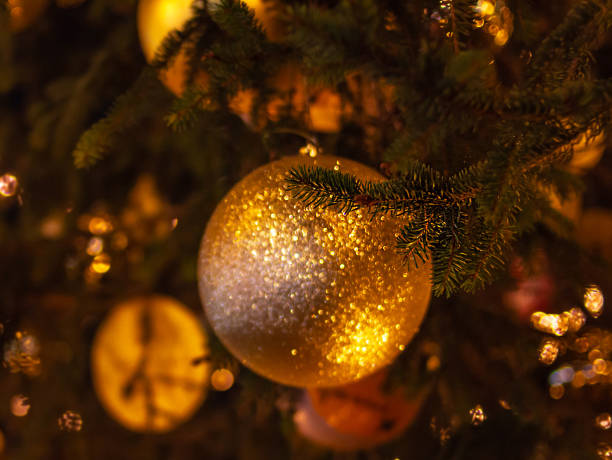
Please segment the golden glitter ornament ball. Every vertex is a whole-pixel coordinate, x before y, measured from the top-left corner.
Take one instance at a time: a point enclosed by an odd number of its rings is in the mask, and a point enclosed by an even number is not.
[[[102,404],[109,414],[122,425],[131,430],[141,432],[168,432],[191,417],[205,398],[209,382],[209,365],[206,361],[194,366],[194,361],[208,353],[207,337],[196,316],[184,306],[171,298],[157,295],[149,297],[134,298],[120,304],[111,311],[100,327],[94,339],[91,354],[91,370],[95,390]]]
[[[199,290],[209,322],[223,343],[242,363],[261,375],[283,384],[301,387],[333,386],[351,382],[374,372],[392,361],[416,333],[427,310],[431,293],[430,264],[409,271],[395,250],[395,238],[401,223],[380,216],[374,219],[360,210],[343,215],[329,209],[312,209],[290,196],[284,180],[289,169],[299,165],[316,165],[355,175],[360,180],[381,181],[385,178],[373,169],[352,161],[330,156],[296,156],[275,161],[252,172],[232,189],[215,210],[203,236],[198,263]]]

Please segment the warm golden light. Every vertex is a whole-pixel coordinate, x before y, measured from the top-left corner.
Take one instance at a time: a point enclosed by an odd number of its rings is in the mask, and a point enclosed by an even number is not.
[[[569,320],[566,316],[558,314],[548,314],[541,312],[536,312],[531,315],[531,323],[534,328],[540,331],[559,336],[565,335],[569,328]]]
[[[487,418],[483,408],[480,404],[478,404],[468,412],[471,418],[471,424],[477,426],[482,424],[486,419]]]
[[[88,227],[88,231],[94,235],[103,235],[109,233],[113,230],[113,226],[111,222],[107,218],[103,217],[93,217],[89,220]]]
[[[154,296],[129,300],[115,307],[101,325],[94,339],[91,354],[92,376],[96,392],[102,404],[111,416],[124,426],[135,431],[167,432],[188,419],[199,407],[205,396],[209,381],[209,365],[206,361],[193,366],[193,359],[208,353],[207,340],[202,327],[196,316],[180,303],[168,297]]]
[[[19,183],[17,177],[11,174],[6,174],[0,176],[0,195],[4,197],[11,197],[17,193]]]
[[[428,307],[431,290],[430,263],[408,270],[393,245],[400,223],[388,218],[373,218],[359,210],[344,215],[331,209],[316,210],[306,207],[287,192],[284,178],[291,167],[299,165],[317,165],[356,175],[359,179],[379,181],[384,178],[375,171],[352,161],[323,155],[312,158],[302,155],[283,159],[259,168],[236,185],[219,205],[208,224],[202,243],[199,259],[200,294],[210,323],[223,343],[242,363],[266,377],[284,384],[298,386],[326,386],[343,384],[368,375],[391,362],[416,333]]]
[[[586,288],[584,295],[584,308],[595,318],[599,317],[603,311],[604,301],[604,297],[602,292],[597,285],[593,285]]]
[[[140,41],[146,60],[151,62],[163,40],[171,31],[181,29],[184,24],[192,15],[191,6],[194,0],[140,0],[138,7],[138,30]],[[184,90],[187,65],[187,59],[184,52],[180,52],[168,68],[161,75],[161,79],[168,88],[176,95],[181,95]],[[261,0],[245,0],[246,5],[255,10],[256,18],[262,23],[268,34],[268,38],[279,38],[280,31],[272,13]],[[196,77],[197,84],[203,87],[207,85],[208,78],[203,72]],[[240,93],[232,104],[242,106],[241,99],[249,100],[248,95]],[[208,0],[208,7],[212,10],[218,6],[219,0]]]
[[[111,259],[109,255],[104,253],[99,255],[95,256],[90,266],[92,271],[98,274],[103,274],[109,271],[111,267]]]
[[[100,254],[103,251],[104,247],[104,241],[99,237],[92,237],[88,242],[86,250],[87,254],[91,256],[95,256]]]
[[[595,422],[597,427],[603,430],[609,430],[612,426],[612,416],[608,413],[604,413],[600,414],[596,417]]]
[[[558,356],[559,352],[559,343],[555,340],[546,339],[542,343],[540,347],[539,356],[539,361],[547,365],[554,363]]]

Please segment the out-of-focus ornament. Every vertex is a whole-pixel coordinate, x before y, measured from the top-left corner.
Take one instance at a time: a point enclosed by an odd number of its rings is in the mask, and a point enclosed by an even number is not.
[[[41,361],[39,356],[40,346],[37,338],[33,335],[27,332],[18,331],[15,335],[15,338],[6,344],[3,357],[4,365],[8,367],[11,373],[17,373],[21,372],[30,376],[35,376],[40,374],[41,370]]]
[[[383,370],[354,383],[340,387],[316,388],[307,390],[314,409],[325,421],[332,428],[340,433],[353,436],[358,439],[361,447],[370,447],[387,442],[401,434],[413,421],[417,415],[424,399],[425,392],[420,393],[412,399],[408,399],[401,389],[390,392],[385,391],[383,387],[388,373]]]
[[[11,412],[14,416],[21,417],[26,416],[29,412],[31,405],[28,397],[21,394],[19,394],[12,397],[10,401],[10,406]]]
[[[354,435],[339,432],[328,424],[323,417],[316,412],[312,404],[312,401],[308,392],[304,391],[302,398],[298,403],[293,418],[293,420],[299,433],[305,438],[315,443],[325,447],[340,451],[351,451],[361,449],[363,444],[360,438]]]
[[[38,19],[38,18],[46,8],[50,0],[8,0],[8,10],[10,18],[10,22],[9,25],[12,31],[17,32],[21,31],[26,28]]]
[[[61,431],[67,431],[76,432],[81,431],[83,424],[82,418],[80,414],[72,410],[66,410],[58,419],[58,425]]]
[[[152,62],[156,51],[168,33],[176,29],[180,29],[183,25],[192,15],[191,6],[194,0],[140,0],[138,8],[138,29],[141,45],[147,61]],[[184,89],[185,79],[185,73],[187,69],[187,59],[184,52],[180,52],[171,64],[160,76],[164,84],[176,95],[181,95]],[[268,32],[268,37],[278,38],[279,30],[274,16],[262,0],[247,0],[246,5],[255,10],[256,18],[263,23],[264,27]],[[208,76],[202,73],[197,76],[197,84],[203,87],[207,86]],[[208,0],[208,7],[212,9],[218,5],[218,0]],[[240,100],[235,100],[234,104],[241,106]],[[248,96],[239,94],[236,99]]]
[[[0,177],[0,195],[4,197],[11,197],[17,193],[19,183],[17,178],[12,174],[6,173]]]
[[[209,381],[209,363],[203,362],[195,367],[192,361],[208,351],[205,333],[195,315],[177,301],[167,297],[155,295],[150,297],[136,298],[121,303],[114,308],[101,325],[94,339],[91,354],[92,377],[95,390],[103,406],[112,417],[125,427],[134,431],[167,432],[188,419],[198,408],[205,397]]]
[[[261,375],[284,384],[304,387],[342,385],[366,376],[390,363],[412,338],[417,331],[428,307],[431,292],[430,263],[408,270],[394,248],[395,235],[400,225],[392,219],[382,216],[372,218],[360,209],[343,215],[330,209],[313,209],[292,198],[284,181],[288,170],[299,165],[331,168],[354,175],[362,180],[380,181],[385,178],[374,170],[352,161],[330,156],[295,156],[273,162],[254,171],[235,186],[217,207],[206,229],[199,254],[198,269],[200,295],[210,323],[224,344],[242,363]]]

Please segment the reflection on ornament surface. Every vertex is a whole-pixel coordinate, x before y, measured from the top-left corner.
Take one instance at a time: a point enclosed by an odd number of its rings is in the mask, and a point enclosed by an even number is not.
[[[219,205],[210,220],[203,238],[198,262],[200,294],[210,323],[226,347],[248,367],[266,377],[284,384],[298,386],[330,386],[351,382],[374,372],[392,361],[416,333],[427,309],[431,292],[430,263],[409,270],[395,250],[395,235],[402,223],[380,216],[371,220],[368,214],[360,210],[343,215],[332,210],[307,208],[287,192],[284,179],[289,168],[299,165],[316,165],[352,174],[363,180],[382,181],[383,177],[374,170],[349,160],[322,156],[314,158],[301,156],[282,159],[257,169],[234,187]]]
[[[194,358],[207,351],[207,341],[198,319],[185,306],[170,298],[161,295],[143,298],[131,299],[115,307],[101,325],[94,340],[91,355],[92,376],[96,392],[103,406],[114,419],[127,428],[136,431],[167,432],[192,416],[205,397],[209,379],[209,365],[205,361],[196,367],[192,363]]]

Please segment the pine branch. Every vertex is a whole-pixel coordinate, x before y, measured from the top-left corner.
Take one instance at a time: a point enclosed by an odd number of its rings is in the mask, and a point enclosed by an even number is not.
[[[146,69],[127,92],[116,100],[105,118],[97,122],[81,136],[73,152],[74,165],[78,168],[87,168],[94,165],[113,149],[121,134],[151,114],[160,104],[161,99],[166,95],[162,91],[155,72],[150,69]]]

